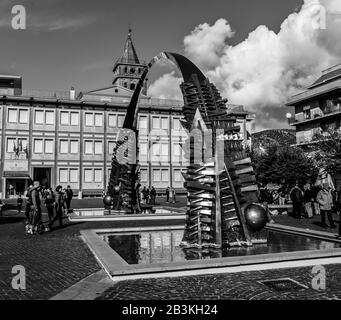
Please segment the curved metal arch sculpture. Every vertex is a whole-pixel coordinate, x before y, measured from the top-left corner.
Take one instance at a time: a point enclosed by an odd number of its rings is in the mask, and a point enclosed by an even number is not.
[[[196,135],[200,135],[198,144],[190,137],[187,141],[188,150],[187,157],[190,161],[187,172],[183,174],[188,195],[186,227],[184,243],[189,246],[201,247],[210,246],[219,247],[225,244],[231,246],[244,244],[250,246],[254,242],[265,242],[264,235],[258,231],[254,231],[248,226],[244,216],[242,207],[249,203],[256,202],[258,190],[253,169],[251,163],[244,150],[240,133],[240,127],[235,124],[237,119],[228,114],[227,99],[222,99],[218,90],[190,60],[179,54],[167,52],[162,52],[151,60],[144,70],[132,96],[122,128],[118,136],[116,146],[113,153],[112,168],[108,189],[108,194],[113,198],[113,209],[137,213],[141,211],[139,197],[139,167],[136,162],[137,148],[137,118],[139,97],[143,84],[150,69],[159,59],[167,59],[173,62],[181,71],[184,81],[180,86],[184,101],[183,111],[184,119],[181,123],[185,129],[190,130],[196,129]],[[209,131],[212,145],[212,156],[205,159],[205,152],[207,145],[202,137]],[[194,163],[196,151],[201,151],[201,158]],[[224,164],[219,166],[219,160]]]

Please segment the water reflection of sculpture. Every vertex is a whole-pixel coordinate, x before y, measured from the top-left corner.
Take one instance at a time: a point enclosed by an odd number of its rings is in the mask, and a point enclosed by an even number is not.
[[[190,247],[220,247],[225,244],[229,246],[240,245],[246,245],[250,246],[255,242],[265,242],[267,237],[259,233],[268,220],[264,208],[258,205],[249,205],[253,202],[257,202],[258,189],[250,159],[246,156],[239,131],[240,127],[236,125],[236,119],[229,114],[226,99],[222,99],[217,89],[192,62],[179,54],[164,52],[151,60],[147,67],[143,72],[130,102],[122,129],[119,134],[113,157],[111,174],[108,189],[108,195],[105,199],[106,206],[110,204],[115,210],[122,210],[138,214],[140,208],[138,195],[139,182],[138,165],[132,161],[137,152],[136,139],[137,106],[138,98],[147,74],[152,65],[160,59],[165,58],[174,62],[180,70],[184,80],[180,87],[182,91],[184,100],[182,126],[189,131],[196,130],[196,135],[202,143],[195,143],[190,137],[187,142],[189,146],[187,156],[190,160],[190,164],[184,176],[186,182],[185,186],[188,192],[188,201],[186,225],[184,244]],[[207,153],[207,131],[211,139],[212,149],[211,156],[205,157]],[[201,151],[201,158],[193,160],[197,151]]]

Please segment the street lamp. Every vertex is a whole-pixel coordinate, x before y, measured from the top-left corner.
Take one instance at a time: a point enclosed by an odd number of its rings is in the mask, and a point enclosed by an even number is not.
[[[292,114],[291,113],[287,113],[286,116],[288,123],[289,124],[290,124],[292,116]]]

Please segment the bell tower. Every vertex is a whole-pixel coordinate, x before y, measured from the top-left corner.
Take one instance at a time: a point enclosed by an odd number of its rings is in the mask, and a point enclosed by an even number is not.
[[[112,84],[114,85],[116,84],[120,86],[128,89],[134,91],[139,80],[142,74],[144,69],[147,67],[145,63],[140,61],[137,55],[132,39],[132,31],[130,27],[129,28],[127,39],[124,48],[123,54],[115,63],[113,69],[114,76]],[[147,80],[143,84],[142,94],[147,95]]]

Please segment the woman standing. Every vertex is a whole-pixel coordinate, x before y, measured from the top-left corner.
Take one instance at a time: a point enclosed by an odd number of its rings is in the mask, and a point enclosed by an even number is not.
[[[60,185],[56,187],[55,200],[55,205],[56,215],[53,221],[59,220],[59,225],[62,226],[63,224],[62,220],[63,218],[63,213],[65,205],[63,192],[62,191],[62,185],[61,187]],[[52,225],[51,226],[52,228]]]

